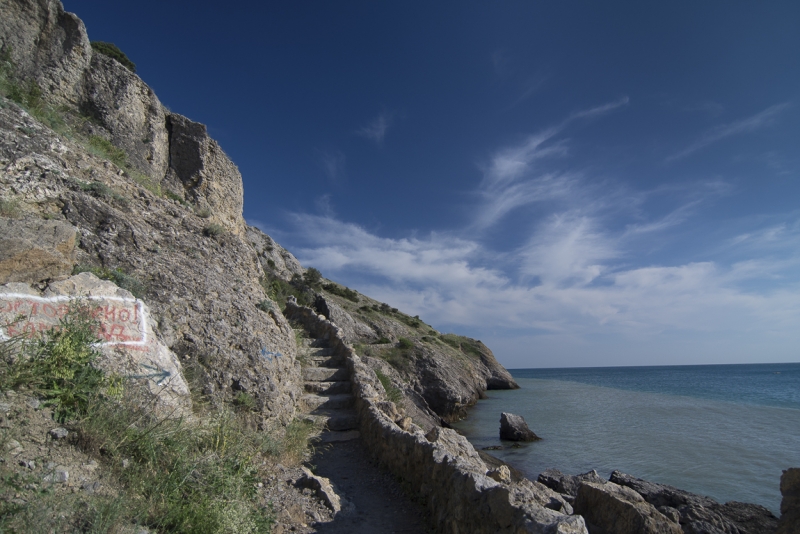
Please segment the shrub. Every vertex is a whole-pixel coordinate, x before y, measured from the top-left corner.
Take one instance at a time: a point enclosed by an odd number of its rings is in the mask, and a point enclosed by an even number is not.
[[[201,208],[197,208],[195,211],[196,215],[202,218],[207,218],[211,217],[212,213],[212,211],[207,207],[203,207]]]
[[[412,341],[404,337],[399,337],[398,340],[398,347],[405,350],[413,348],[414,345]]]
[[[260,310],[266,312],[272,311],[273,307],[273,303],[271,300],[265,299],[261,301],[255,306]]]
[[[270,259],[268,259],[267,262],[268,266],[272,269],[274,270],[276,267],[274,260]]]
[[[340,296],[349,300],[353,302],[358,303],[360,299],[357,292],[351,289],[346,287],[342,287],[336,284],[329,283],[322,286],[325,290],[333,294]]]
[[[309,267],[306,271],[303,276],[303,282],[308,286],[312,288],[316,288],[320,287],[322,276],[320,271],[313,267]]]
[[[136,72],[136,66],[115,44],[101,41],[95,41],[90,43],[93,50],[117,61],[130,71],[134,73]]]
[[[21,213],[18,200],[12,200],[0,199],[0,217],[15,218],[19,217]]]
[[[384,336],[382,336],[377,340],[372,343],[375,344],[387,344],[391,343],[391,340]]]
[[[225,230],[223,226],[217,223],[209,223],[204,229],[204,234],[209,237],[214,237],[223,234]]]
[[[121,394],[121,379],[106,377],[103,372],[91,365],[100,354],[94,346],[100,340],[97,336],[98,323],[90,318],[88,309],[73,306],[58,326],[39,339],[21,344],[22,354],[11,365],[7,359],[0,360],[0,380],[3,389],[16,388],[23,385],[45,400],[45,404],[53,407],[55,419],[62,422],[73,416],[84,414],[91,402],[96,401],[100,394]]]

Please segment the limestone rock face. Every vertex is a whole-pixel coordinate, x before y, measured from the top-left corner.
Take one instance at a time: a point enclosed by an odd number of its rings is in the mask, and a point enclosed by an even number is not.
[[[93,54],[84,24],[76,15],[64,11],[62,4],[56,0],[4,0],[0,5],[0,37],[4,49],[11,48],[11,57],[17,68],[17,75],[27,81],[36,81],[42,90],[42,98],[55,106],[66,105],[77,107],[83,101],[84,78]]]
[[[591,534],[682,534],[681,525],[670,520],[652,505],[648,503],[636,491],[610,482],[602,484],[587,482],[581,485],[573,505],[575,513],[583,516]]]
[[[71,274],[75,259],[76,228],[61,221],[49,221],[31,218],[20,220],[0,218],[0,284],[15,282],[37,283],[44,280],[66,276]]]
[[[243,189],[241,176],[237,168],[215,141],[208,136],[206,126],[176,114],[168,114],[167,119],[167,128],[169,132],[169,171],[164,182],[176,191],[183,191],[186,198],[201,209],[208,209],[211,213],[210,220],[222,225],[235,235],[244,236],[245,226],[242,216],[243,204]]]
[[[677,515],[685,533],[756,534],[775,531],[777,519],[769,510],[759,505],[735,502],[721,504],[713,499],[688,492],[667,485],[650,482],[627,475],[615,470],[610,477],[611,482],[633,489],[649,503],[668,515]]]
[[[505,440],[520,441],[536,441],[542,439],[530,430],[527,424],[522,416],[503,412],[505,413],[501,413],[500,424],[500,438]]]
[[[287,422],[293,417],[302,382],[295,358],[296,352],[294,333],[277,305],[267,313],[255,306],[267,297],[258,281],[262,273],[256,251],[247,241],[230,231],[212,237],[203,232],[208,222],[186,206],[151,193],[109,163],[88,153],[82,145],[54,134],[11,103],[0,111],[0,196],[19,203],[20,211],[28,217],[48,217],[78,228],[75,263],[121,272],[150,309],[165,343],[186,365],[191,365],[205,393],[221,401],[245,393],[253,397],[257,416]],[[31,135],[19,135],[21,130],[30,131]]]
[[[153,401],[150,405],[158,412],[177,417],[191,415],[191,397],[178,359],[157,336],[149,308],[130,293],[110,282],[99,279],[91,273],[83,273],[61,281],[51,282],[42,293],[23,283],[14,283],[0,286],[0,324],[6,325],[1,335],[7,336],[39,334],[56,326],[72,304],[82,305],[99,324],[100,349],[103,355],[95,364],[108,373],[118,375],[133,383],[139,384]]]
[[[272,271],[285,280],[290,280],[295,274],[302,275],[304,270],[300,263],[292,254],[277,243],[273,239],[258,228],[247,226],[245,235],[246,239],[251,245],[257,253],[262,269]]]
[[[112,143],[126,152],[128,162],[135,168],[151,177],[157,184],[166,173],[170,156],[165,110],[153,91],[136,75],[116,61],[100,53],[94,53],[85,77],[83,98],[80,106],[82,112],[98,121],[105,131],[96,131],[91,123],[85,125],[89,132],[108,138]]]
[[[782,494],[781,511],[781,517],[776,534],[800,534],[800,468],[791,468],[784,471],[781,477],[780,489]]]

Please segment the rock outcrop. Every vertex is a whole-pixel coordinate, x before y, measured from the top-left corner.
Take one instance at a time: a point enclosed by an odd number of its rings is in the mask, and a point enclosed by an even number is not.
[[[405,393],[421,410],[434,413],[447,424],[465,416],[467,408],[475,404],[487,389],[513,389],[519,387],[508,372],[499,364],[490,350],[479,341],[451,334],[441,334],[415,317],[411,317],[363,295],[357,295],[358,302],[337,295],[324,288],[314,303],[315,310],[340,326],[344,340],[362,348],[361,354],[369,358],[381,359],[391,364],[404,384]]]
[[[523,441],[527,442],[541,440],[528,426],[523,417],[518,415],[502,412],[500,420],[500,432],[499,430],[500,439],[515,441]]]
[[[580,487],[573,505],[575,512],[585,517],[590,534],[682,534],[681,526],[663,514],[632,489],[609,482],[603,483],[585,482]]]
[[[800,468],[791,468],[784,471],[781,477],[780,486],[782,496],[781,509],[781,516],[776,534],[800,534]]]
[[[15,282],[37,283],[45,280],[63,277],[71,274],[75,260],[76,228],[62,221],[27,218],[22,220],[0,219],[0,284]]]
[[[699,533],[703,532],[720,533],[753,534],[774,532],[777,525],[777,518],[767,509],[759,505],[735,502],[721,504],[713,499],[677,489],[671,486],[650,482],[627,475],[615,470],[610,477],[611,482],[633,489],[649,503],[666,513],[677,516],[685,532],[690,533]]]
[[[581,485],[586,482],[601,483],[605,482],[594,469],[586,473],[577,475],[571,475],[565,474],[556,469],[548,469],[538,476],[537,481],[552,489],[565,497],[571,503],[576,496]]]
[[[296,361],[294,333],[276,303],[271,309],[256,307],[268,298],[259,282],[264,273],[256,250],[244,237],[233,231],[208,232],[210,220],[199,215],[190,204],[162,197],[143,187],[127,172],[88,151],[77,136],[74,140],[58,136],[20,108],[8,102],[0,111],[0,200],[15,203],[22,218],[49,219],[77,229],[75,256],[67,262],[82,270],[91,269],[130,290],[147,303],[156,322],[156,330],[168,347],[190,367],[206,394],[222,402],[243,394],[252,396],[262,421],[273,418],[287,423],[293,417],[302,382]],[[61,263],[58,273],[65,273],[68,263]]]

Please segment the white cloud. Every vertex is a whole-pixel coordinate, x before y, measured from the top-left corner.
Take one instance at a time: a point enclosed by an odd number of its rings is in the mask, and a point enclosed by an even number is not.
[[[387,131],[393,122],[393,114],[386,112],[382,112],[366,125],[358,130],[357,133],[362,136],[373,141],[379,145],[382,145]]]
[[[597,117],[625,105],[630,101],[627,96],[616,101],[592,108],[574,112],[557,125],[543,130],[527,138],[520,144],[498,150],[483,169],[484,176],[478,192],[483,201],[473,225],[482,230],[499,222],[507,215],[517,209],[530,204],[561,199],[569,199],[574,195],[577,175],[559,170],[552,170],[546,165],[549,160],[562,158],[569,154],[566,141],[556,139],[573,121]]]
[[[777,118],[781,113],[790,108],[790,103],[785,103],[774,105],[753,116],[726,124],[720,125],[707,131],[693,143],[683,150],[667,158],[667,161],[674,161],[685,157],[713,143],[732,136],[757,130],[770,125],[774,123]]]

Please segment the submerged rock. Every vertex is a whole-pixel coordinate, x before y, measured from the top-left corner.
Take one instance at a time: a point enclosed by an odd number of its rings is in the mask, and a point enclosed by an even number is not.
[[[536,441],[542,439],[529,429],[529,428],[523,417],[517,415],[503,412],[505,413],[501,413],[500,424],[500,438],[505,440],[518,441]]]

